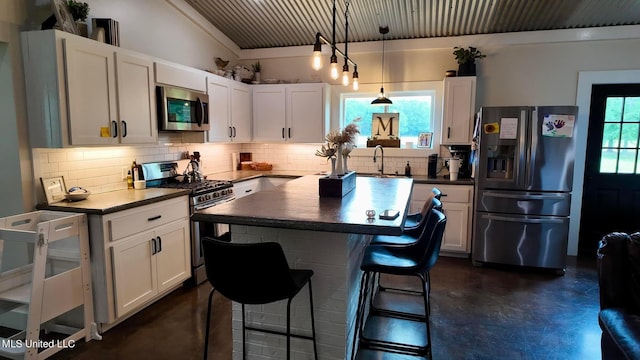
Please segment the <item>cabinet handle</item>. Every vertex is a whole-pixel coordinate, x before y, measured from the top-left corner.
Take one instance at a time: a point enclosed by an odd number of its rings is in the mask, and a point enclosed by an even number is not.
[[[445,193],[441,193],[441,197],[446,197],[449,196]]]
[[[450,135],[451,129],[452,128],[448,127],[447,134],[447,138],[450,138]]]
[[[229,136],[230,138],[233,137],[233,133],[232,128],[233,127],[229,126]]]
[[[159,246],[158,247],[158,251],[157,251],[158,253],[162,251],[162,241],[161,237],[158,236],[157,238]]]
[[[288,137],[291,138],[291,128],[288,128]]]
[[[160,219],[163,216],[161,215],[158,215],[148,218],[148,221],[152,221]]]
[[[157,248],[156,239],[154,238],[151,239],[152,243],[152,255],[155,255],[157,252]]]
[[[234,125],[233,130],[233,136],[235,139],[237,132],[236,131],[236,127]]]
[[[117,122],[113,120],[112,120],[113,138],[116,138],[118,135],[118,131]]]
[[[249,189],[244,191],[246,192],[244,193],[249,193],[253,191],[253,189]]]
[[[122,137],[126,137],[127,135],[127,125],[126,121],[122,120],[122,135],[123,133]]]
[[[282,128],[282,137],[284,140],[285,136],[285,128]]]

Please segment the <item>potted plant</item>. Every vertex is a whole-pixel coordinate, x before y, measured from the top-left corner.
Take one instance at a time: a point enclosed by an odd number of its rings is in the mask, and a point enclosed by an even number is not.
[[[257,63],[252,64],[252,69],[254,73],[254,80],[259,83],[260,82],[261,74],[261,66],[259,61],[255,62]]]
[[[81,2],[73,0],[68,0],[67,5],[72,16],[81,35],[88,37],[88,32],[86,23],[85,23],[89,13],[89,5],[85,2]]]
[[[456,46],[454,49],[453,54],[456,60],[459,65],[458,72],[458,76],[476,76],[476,68],[475,63],[476,59],[481,59],[487,56],[483,54],[478,49],[474,47],[470,47],[466,48]]]
[[[75,22],[76,21],[85,22],[88,16],[89,10],[89,5],[84,2],[80,2],[73,0],[68,0],[67,3],[71,14]]]

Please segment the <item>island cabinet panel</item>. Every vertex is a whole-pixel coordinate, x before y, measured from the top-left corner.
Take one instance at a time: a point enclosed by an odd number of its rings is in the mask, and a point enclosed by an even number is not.
[[[30,105],[28,111],[31,142],[32,147],[58,147],[92,145],[144,144],[157,142],[157,131],[152,60],[144,55],[56,30],[23,32],[23,58],[27,99]]]
[[[441,144],[445,145],[456,144],[468,144],[471,142],[474,123],[475,113],[476,77],[471,76],[469,77],[445,77],[444,84],[443,124],[442,130]]]
[[[313,84],[260,85],[253,88],[253,141],[305,143],[322,143],[329,126],[329,89],[328,84],[316,83]]]
[[[187,195],[172,199],[104,215],[90,215],[92,269],[95,286],[96,317],[100,323],[102,329],[106,330],[125,318],[133,314],[166,294],[191,276],[190,243],[190,223]]]

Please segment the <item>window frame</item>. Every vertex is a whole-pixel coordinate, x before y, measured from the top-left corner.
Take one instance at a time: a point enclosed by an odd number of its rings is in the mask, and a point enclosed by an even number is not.
[[[431,148],[417,148],[417,144],[414,144],[414,148],[405,148],[405,141],[401,138],[401,148],[387,148],[390,156],[425,156],[425,154],[438,153],[440,148],[442,123],[444,81],[425,81],[421,82],[385,83],[385,94],[393,101],[393,97],[406,96],[418,96],[431,95],[433,98],[432,108],[433,134]],[[379,90],[379,85],[375,84],[367,84],[360,87],[360,91],[357,92],[343,86],[336,86],[336,96],[340,103],[337,123],[339,124],[338,128],[343,128],[347,123],[345,117],[345,100],[348,98],[369,98],[372,100],[378,96]],[[357,148],[353,150],[352,155],[367,155],[373,148]],[[378,106],[380,112],[388,112],[388,105],[383,106]],[[362,119],[363,122],[368,119]]]

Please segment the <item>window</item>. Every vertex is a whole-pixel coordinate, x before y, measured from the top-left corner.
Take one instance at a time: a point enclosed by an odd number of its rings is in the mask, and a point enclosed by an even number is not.
[[[378,94],[367,94],[355,93],[343,94],[343,114],[342,121],[345,126],[358,118],[361,119],[359,123],[360,133],[357,139],[357,147],[366,147],[366,138],[371,136],[372,113],[399,113],[400,136],[402,147],[406,141],[418,144],[418,137],[420,133],[429,132],[434,132],[435,94],[435,90],[425,90],[419,91],[400,93],[394,92],[391,98],[394,104],[383,106],[385,107],[371,105],[371,102]]]
[[[640,174],[640,162],[638,158],[638,152],[640,145],[638,140],[640,131],[640,97],[607,97],[606,102],[603,136],[601,149],[602,153],[601,157],[600,170],[601,173]]]

